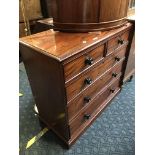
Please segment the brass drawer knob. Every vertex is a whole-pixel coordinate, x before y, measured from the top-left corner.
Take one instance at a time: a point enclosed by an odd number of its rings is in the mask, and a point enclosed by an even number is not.
[[[92,65],[93,63],[93,58],[89,57],[88,56],[85,60],[85,64],[88,65]]]
[[[116,62],[117,61],[120,61],[120,58],[119,57],[115,57]]]
[[[118,74],[116,73],[112,73],[113,78],[114,77],[117,77]]]
[[[110,92],[113,93],[115,92],[115,89],[110,89]]]
[[[92,83],[92,79],[90,78],[86,78],[84,82],[86,84],[91,84]]]
[[[86,103],[90,102],[91,98],[88,96],[86,97],[84,97],[84,102]]]
[[[90,114],[85,114],[84,117],[85,120],[89,120],[91,116]]]

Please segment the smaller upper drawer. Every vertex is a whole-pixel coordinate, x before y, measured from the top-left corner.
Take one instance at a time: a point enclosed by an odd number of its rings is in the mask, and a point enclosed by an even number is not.
[[[65,79],[66,81],[78,74],[86,69],[90,67],[96,62],[101,59],[102,59],[105,51],[104,49],[104,45],[102,45],[98,47],[91,51],[86,53],[78,58],[64,65],[64,69]]]
[[[124,33],[117,36],[108,41],[107,54],[108,55],[114,51],[116,49],[122,46],[123,46],[128,43],[129,33],[129,31],[125,32]]]
[[[68,102],[76,96],[82,91],[87,88],[97,80],[95,79],[97,79],[113,66],[115,65],[124,59],[126,51],[126,47],[124,47],[124,48],[116,50],[116,51],[104,59],[105,60],[101,62],[96,66],[92,69],[88,70],[88,72],[85,72],[83,75],[79,76],[72,81],[66,84],[66,90],[67,100]]]

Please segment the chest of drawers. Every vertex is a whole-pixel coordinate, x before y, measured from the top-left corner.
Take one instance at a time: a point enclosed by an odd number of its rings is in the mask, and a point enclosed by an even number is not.
[[[26,37],[20,39],[20,49],[34,98],[39,112],[40,119],[52,130],[69,146],[74,143],[79,136],[86,130],[97,117],[116,95],[120,91],[126,65],[127,58],[129,53],[130,39],[130,33],[132,29],[132,23],[128,23],[120,28],[113,30],[94,33],[66,33],[49,30]]]

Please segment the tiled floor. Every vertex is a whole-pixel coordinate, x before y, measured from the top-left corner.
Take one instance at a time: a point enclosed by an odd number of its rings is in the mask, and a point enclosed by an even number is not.
[[[19,107],[20,113],[20,119],[19,117],[20,125],[20,154],[23,155],[135,155],[135,129],[134,125],[135,121],[135,116],[134,118],[135,111],[134,107],[135,103],[135,83],[134,78],[132,81],[125,84],[121,92],[112,102],[105,110],[100,116],[81,137],[77,141],[72,147],[68,150],[64,148],[61,142],[53,133],[49,131],[37,141],[29,148],[25,149],[26,144],[29,140],[40,132],[41,128],[39,124],[38,118],[34,114],[33,107],[35,103],[32,94],[23,64],[21,62],[20,67],[20,92],[24,94],[20,99]]]

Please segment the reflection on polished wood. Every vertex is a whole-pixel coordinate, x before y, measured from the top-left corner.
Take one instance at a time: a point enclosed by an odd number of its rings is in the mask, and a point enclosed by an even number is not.
[[[124,74],[129,53],[129,48],[131,44],[131,39],[132,24],[128,22],[125,26],[112,30],[99,33],[69,33],[57,32],[50,30],[39,33],[29,36],[20,39],[20,49],[32,91],[38,110],[40,119],[66,143],[69,148],[78,138],[93,122],[105,108],[121,89]]]
[[[50,1],[51,5],[52,15],[54,23],[54,28],[58,30],[67,31],[86,32],[90,31],[105,30],[115,28],[123,25],[126,21],[127,12],[128,8],[128,4],[129,0],[52,0]]]
[[[111,37],[115,34],[121,31],[124,31],[130,27],[131,25],[132,24],[128,23],[127,24],[120,28],[109,31],[105,31],[100,33],[69,33],[59,32],[51,30],[46,31],[29,36],[21,38],[20,41],[22,43],[35,49],[60,61],[64,61],[63,60],[72,56],[86,49],[95,44],[110,38]]]

